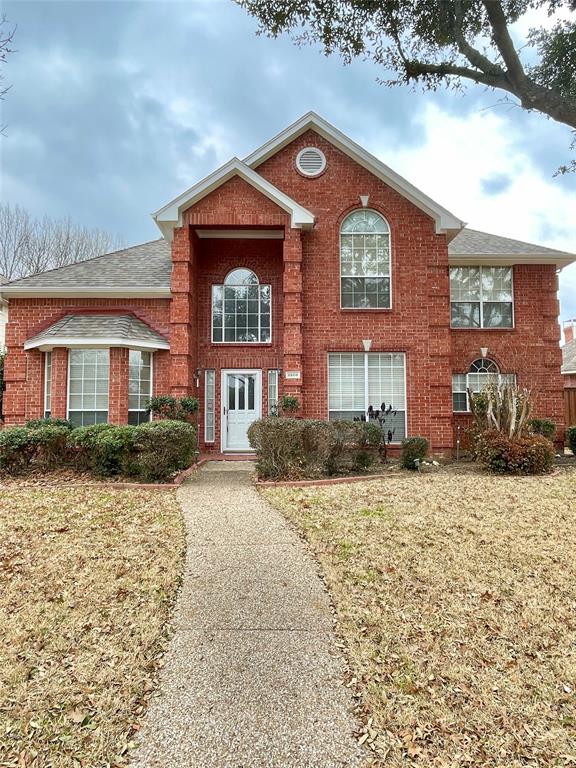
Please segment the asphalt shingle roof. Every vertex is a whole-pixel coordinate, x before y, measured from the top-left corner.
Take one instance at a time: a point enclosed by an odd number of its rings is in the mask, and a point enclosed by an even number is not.
[[[3,287],[34,288],[73,288],[77,287],[108,288],[158,288],[170,286],[171,261],[170,244],[162,238],[161,239],[138,245],[63,267],[34,275],[14,281]]]
[[[167,347],[167,339],[155,331],[142,321],[132,315],[93,314],[95,315],[67,315],[26,342],[26,346],[49,344],[58,338],[75,339],[87,338],[92,339],[120,339],[129,343],[147,342],[153,344],[157,344],[162,348]]]
[[[565,252],[509,238],[491,234],[471,229],[465,228],[450,242],[448,249],[450,255],[511,255],[517,255],[560,254]]]
[[[562,349],[563,360],[561,369],[563,373],[576,372],[576,338],[563,346]]]

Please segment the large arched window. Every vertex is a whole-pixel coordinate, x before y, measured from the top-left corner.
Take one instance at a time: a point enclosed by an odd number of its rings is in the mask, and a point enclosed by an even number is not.
[[[467,373],[463,374],[454,374],[452,378],[453,402],[453,410],[459,412],[469,412],[468,390],[477,393],[481,391],[489,384],[516,384],[516,374],[502,374],[496,362],[488,358],[478,358],[472,362]]]
[[[227,275],[223,285],[214,285],[212,289],[212,342],[217,343],[267,343],[271,341],[271,286],[260,284],[255,273],[245,268],[236,268]]]
[[[391,307],[390,230],[387,222],[379,213],[368,209],[358,209],[349,214],[342,223],[340,231],[341,308],[376,309],[387,309]]]

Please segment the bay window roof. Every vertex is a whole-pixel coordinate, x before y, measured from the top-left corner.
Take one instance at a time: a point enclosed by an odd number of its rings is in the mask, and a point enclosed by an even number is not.
[[[97,314],[75,315],[70,314],[65,316],[52,325],[26,341],[24,345],[24,349],[36,349],[47,350],[56,347],[83,348],[114,347],[123,347],[148,350],[169,350],[169,344],[167,339],[135,316],[127,314]]]

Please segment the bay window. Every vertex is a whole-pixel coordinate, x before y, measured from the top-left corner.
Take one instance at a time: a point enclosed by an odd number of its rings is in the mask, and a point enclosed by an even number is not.
[[[330,353],[328,357],[329,420],[377,420],[390,442],[400,442],[406,435],[406,406],[405,355],[401,353]]]
[[[387,222],[379,213],[366,209],[352,211],[342,222],[340,233],[340,258],[341,308],[372,309],[390,309],[391,302],[390,230]]]
[[[475,267],[451,267],[450,272],[451,324],[455,328],[513,328],[513,276],[512,267],[473,266]]]
[[[516,374],[501,374],[499,368],[493,360],[485,358],[481,358],[472,362],[467,373],[452,374],[452,383],[453,412],[468,412],[470,408],[468,389],[475,393],[480,393],[487,385],[516,384]]]
[[[128,408],[128,424],[136,426],[150,420],[151,416],[146,409],[152,395],[152,352],[129,350]]]
[[[269,343],[271,339],[271,286],[260,284],[257,276],[250,269],[238,268],[231,271],[226,277],[223,285],[213,285],[212,290],[212,342],[217,343]]]
[[[68,400],[68,418],[76,427],[108,422],[109,378],[109,349],[70,349],[69,354]]]

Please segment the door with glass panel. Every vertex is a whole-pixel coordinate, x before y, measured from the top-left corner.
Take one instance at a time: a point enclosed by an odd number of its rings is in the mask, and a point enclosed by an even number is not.
[[[250,425],[261,416],[261,371],[224,370],[222,374],[222,448],[226,451],[243,451],[250,450],[247,432]]]

